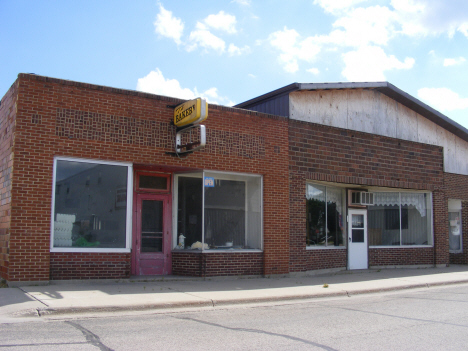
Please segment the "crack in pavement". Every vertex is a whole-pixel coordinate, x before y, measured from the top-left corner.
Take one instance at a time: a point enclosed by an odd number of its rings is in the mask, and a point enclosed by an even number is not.
[[[215,308],[215,303],[213,299],[209,298],[202,297],[194,294],[179,290],[174,288],[168,287],[162,287],[172,291],[174,291],[179,293],[188,295],[199,299],[203,299],[211,302],[213,308],[214,306]]]
[[[87,342],[88,343],[99,348],[100,350],[105,351],[113,351],[113,350],[104,345],[100,340],[99,336],[98,336],[87,329],[83,327],[79,324],[74,322],[68,321],[63,322],[72,326],[81,331],[86,338]]]
[[[427,319],[418,318],[401,316],[390,314],[375,312],[369,311],[365,311],[357,309],[335,306],[331,308],[334,308],[349,311],[358,312],[366,314],[378,315],[381,316],[394,318],[413,321],[426,323],[439,324],[454,326],[459,327],[468,328],[468,325],[464,325],[460,324],[444,322]]]
[[[35,300],[48,307],[50,306],[48,305],[41,300],[37,298],[33,295],[31,295],[31,294],[20,287],[16,287],[20,290],[26,295]]]
[[[322,344],[317,343],[307,340],[292,336],[284,334],[275,333],[257,329],[242,328],[238,328],[230,327],[210,322],[199,320],[194,318],[180,317],[174,317],[172,318],[192,321],[203,324],[233,331],[254,333],[285,338],[291,340],[300,342],[306,344],[312,345],[316,347],[321,348],[328,351],[338,351],[338,350]]]

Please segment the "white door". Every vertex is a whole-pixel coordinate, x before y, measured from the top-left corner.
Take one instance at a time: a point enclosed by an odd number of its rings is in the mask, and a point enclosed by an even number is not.
[[[367,233],[367,210],[361,210],[349,209],[348,214],[349,218],[348,229],[348,270],[359,269],[368,269],[368,256]]]

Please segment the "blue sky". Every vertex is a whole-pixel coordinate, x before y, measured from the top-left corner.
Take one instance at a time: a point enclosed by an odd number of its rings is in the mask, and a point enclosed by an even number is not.
[[[133,90],[140,90],[162,95],[188,98],[203,96],[211,103],[233,105],[292,83],[367,81],[388,81],[468,128],[468,0],[278,0],[266,1],[244,0],[221,1],[91,0],[69,1],[61,0],[0,0],[0,96],[4,95],[19,73],[29,73]]]

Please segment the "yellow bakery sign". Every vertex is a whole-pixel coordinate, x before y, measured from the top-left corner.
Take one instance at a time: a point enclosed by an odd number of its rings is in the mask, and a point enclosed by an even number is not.
[[[177,106],[174,111],[174,122],[175,126],[180,127],[191,125],[195,125],[200,123],[206,119],[208,115],[208,105],[205,99],[197,98],[198,99],[191,100]]]

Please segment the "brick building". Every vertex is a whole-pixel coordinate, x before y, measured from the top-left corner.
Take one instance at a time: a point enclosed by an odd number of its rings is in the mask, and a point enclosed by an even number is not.
[[[0,259],[1,277],[9,282],[35,282],[63,279],[123,278],[135,275],[169,274],[202,276],[225,275],[251,275],[287,273],[289,266],[289,236],[288,143],[286,118],[219,106],[209,105],[209,118],[204,123],[207,129],[207,147],[185,157],[174,155],[175,128],[171,123],[175,106],[183,100],[26,74],[21,74],[1,101],[0,182],[1,186]],[[214,180],[215,187],[203,187],[203,180],[206,176]],[[184,250],[178,248],[180,234],[185,236]],[[192,245],[201,248],[204,240],[205,250],[191,249]]]
[[[466,238],[468,219],[468,131],[434,110],[387,83],[326,85],[294,84],[238,105],[244,109],[209,105],[205,148],[190,154],[174,155],[176,127],[171,124],[175,107],[184,100],[21,73],[0,103],[0,274],[8,283],[74,279],[125,278],[131,275],[157,275],[166,274],[199,276],[283,274],[323,269],[353,269],[386,266],[466,264],[468,259]]]
[[[289,124],[290,217],[290,273],[321,269],[348,269],[430,265],[467,264],[468,202],[468,130],[387,82],[375,83],[358,83],[292,84],[235,106],[286,117]]]

